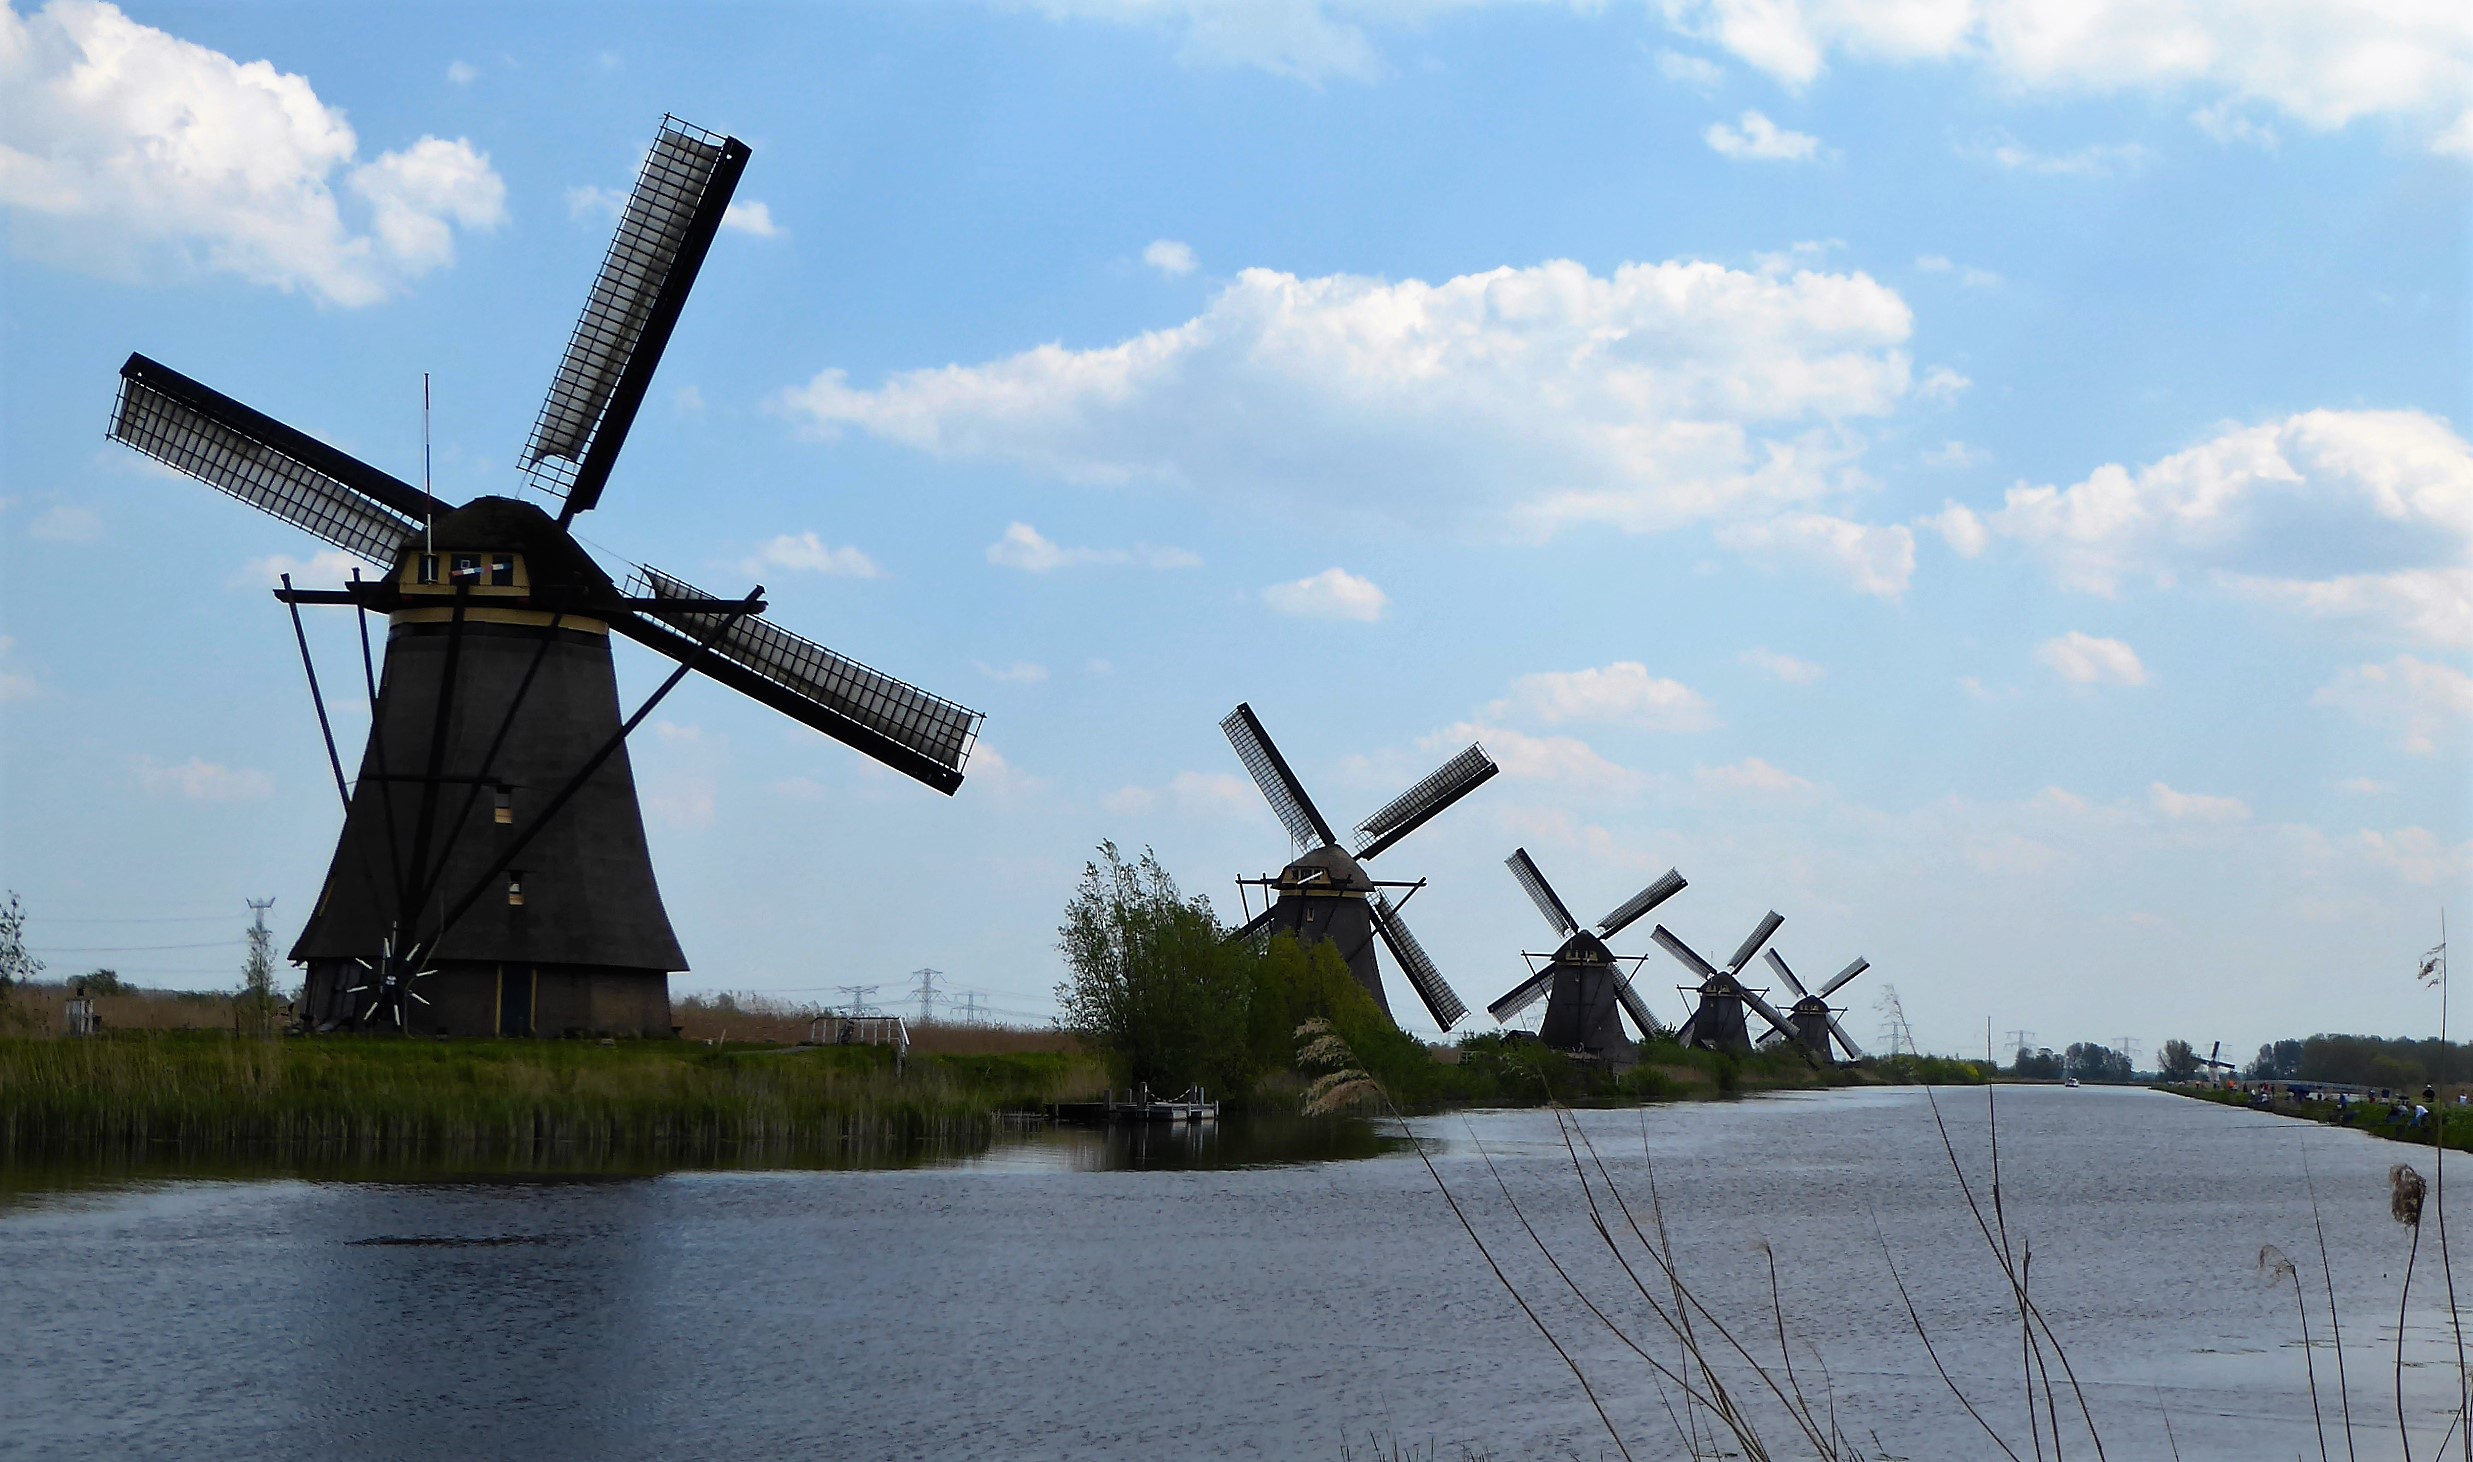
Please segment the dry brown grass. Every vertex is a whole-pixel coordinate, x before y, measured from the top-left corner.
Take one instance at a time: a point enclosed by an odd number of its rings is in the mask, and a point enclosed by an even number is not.
[[[128,993],[95,997],[94,1004],[106,1030],[230,1030],[235,1028],[235,994],[228,992],[180,992],[134,989]],[[65,1008],[70,988],[62,983],[14,987],[8,994],[5,1012],[0,1012],[0,1032],[57,1035],[66,1033]]]
[[[693,995],[673,999],[673,1018],[685,1039],[793,1045],[806,1042],[817,1007],[754,994]],[[1069,1034],[1050,1028],[913,1021],[908,1026],[915,1053],[923,1055],[977,1055],[1039,1052],[1078,1053],[1084,1048]]]

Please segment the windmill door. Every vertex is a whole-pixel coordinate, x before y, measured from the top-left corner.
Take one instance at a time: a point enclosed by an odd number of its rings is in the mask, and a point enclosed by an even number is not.
[[[498,1033],[503,1036],[529,1037],[533,1032],[533,1022],[535,986],[534,973],[531,967],[501,966]]]

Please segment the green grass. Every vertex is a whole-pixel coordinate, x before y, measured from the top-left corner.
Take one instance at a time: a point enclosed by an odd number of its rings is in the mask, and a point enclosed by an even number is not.
[[[2238,1090],[2168,1086],[2161,1089],[2215,1103],[2349,1127],[2377,1137],[2427,1148],[2434,1146],[2431,1128],[2414,1122],[2409,1114],[2400,1120],[2391,1116],[2387,1104],[2355,1100],[2349,1104],[2350,1120],[2340,1122],[2334,1102],[2299,1103],[2283,1099],[2271,1108],[2254,1108],[2247,1094]],[[2440,1145],[2452,1150],[2473,1151],[2473,1108],[2444,1105],[2438,1111]]]
[[[124,1032],[92,1040],[0,1039],[0,1161],[72,1154],[265,1152],[368,1156],[512,1157],[735,1154],[985,1143],[1003,1113],[1088,1094],[1104,1084],[1104,1071],[1091,1059],[1057,1052],[915,1057],[898,1077],[885,1048],[719,1048],[675,1042],[409,1041],[358,1036],[254,1041],[211,1032]]]

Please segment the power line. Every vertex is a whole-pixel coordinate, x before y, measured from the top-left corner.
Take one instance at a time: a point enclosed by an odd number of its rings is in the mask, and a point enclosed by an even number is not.
[[[167,944],[143,946],[28,946],[41,954],[77,954],[151,952],[232,947],[243,940],[235,938],[199,943]]]
[[[934,1008],[937,997],[936,981],[942,972],[931,968],[922,968],[912,972],[916,980],[914,991],[919,1007],[919,1018],[922,1026],[932,1021]]]
[[[834,987],[847,997],[846,1014],[853,1016],[861,1016],[875,1013],[869,999],[882,987],[876,984],[846,985]]]

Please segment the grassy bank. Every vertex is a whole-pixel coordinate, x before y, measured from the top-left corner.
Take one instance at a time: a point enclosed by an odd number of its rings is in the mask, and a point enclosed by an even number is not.
[[[2342,1120],[2333,1101],[2299,1102],[2281,1094],[2271,1106],[2256,1106],[2246,1092],[2218,1088],[2170,1086],[2161,1089],[2217,1104],[2256,1110],[2358,1130],[2373,1136],[2427,1148],[2434,1146],[2432,1127],[2413,1121],[2408,1103],[2405,1116],[2399,1119],[2385,1103],[2355,1101],[2349,1104],[2349,1120]],[[2454,1107],[2451,1094],[2436,1115],[2439,1143],[2452,1150],[2473,1151],[2473,1107]]]
[[[1088,1095],[1105,1084],[1104,1070],[1090,1058],[1061,1051],[914,1056],[899,1075],[884,1048],[748,1048],[680,1042],[426,1042],[384,1038],[240,1039],[222,1032],[117,1032],[94,1040],[0,1039],[0,1159],[76,1153],[278,1151],[335,1155],[548,1158],[643,1155],[690,1157],[982,1143],[1004,1113]]]

